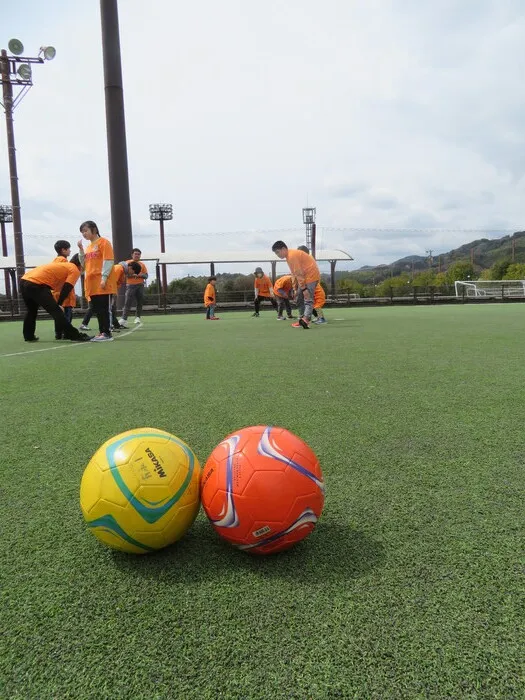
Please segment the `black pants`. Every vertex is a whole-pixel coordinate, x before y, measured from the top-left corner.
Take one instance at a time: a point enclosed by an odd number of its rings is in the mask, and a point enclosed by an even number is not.
[[[82,325],[87,326],[89,325],[89,321],[90,321],[93,314],[93,309],[91,301],[90,301],[88,306],[88,310],[86,312],[82,321]]]
[[[99,333],[103,333],[111,336],[111,318],[112,294],[102,294],[100,295],[95,295],[91,296],[91,302],[94,315],[97,316],[99,328]]]
[[[291,306],[290,301],[286,298],[279,297],[278,302],[278,315],[281,316],[283,315],[283,309],[286,309],[287,316],[290,318],[292,315],[292,310]]]
[[[31,340],[35,337],[36,321],[39,307],[41,307],[50,314],[55,321],[55,333],[61,333],[66,339],[78,339],[80,335],[79,331],[68,322],[62,310],[53,297],[51,290],[48,286],[36,284],[27,280],[20,280],[20,290],[27,309],[23,323],[23,334],[25,340]]]
[[[261,301],[265,300],[270,302],[275,311],[276,309],[277,311],[277,304],[274,298],[272,297],[263,297],[259,295],[255,298],[254,303],[255,309],[255,313],[259,313]]]
[[[128,285],[126,286],[125,301],[122,316],[123,320],[127,320],[129,312],[134,303],[136,307],[136,312],[135,314],[137,318],[141,317],[144,295],[144,284]]]
[[[63,312],[66,319],[69,323],[72,323],[73,313],[73,307],[69,306],[64,308]],[[56,339],[60,339],[63,337],[63,333],[59,326],[57,320],[55,320],[55,335]]]

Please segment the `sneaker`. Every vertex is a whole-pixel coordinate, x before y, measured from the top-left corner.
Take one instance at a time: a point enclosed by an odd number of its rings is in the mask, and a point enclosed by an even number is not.
[[[127,328],[127,320],[122,318],[119,318],[118,321],[121,327],[122,326],[123,328]]]
[[[302,328],[307,329],[309,329],[309,321],[307,321],[304,317],[299,319],[299,324]]]
[[[136,317],[134,321],[134,324],[142,324],[142,322],[140,317]]]
[[[119,327],[112,326],[112,332],[119,332],[123,329],[122,326],[117,326]]]
[[[258,312],[254,312],[252,315],[252,317],[259,317],[259,313]]]
[[[87,325],[81,324],[79,328],[80,330],[85,331],[90,330],[88,326]]]
[[[214,316],[213,318],[212,316],[210,320],[220,320],[220,317]]]
[[[287,315],[288,320],[292,320],[298,318],[293,315],[289,315],[288,317]]]
[[[59,335],[55,335],[55,340],[62,340],[63,336]]]
[[[326,319],[324,318],[318,318],[312,323],[319,324],[323,324],[327,323]]]
[[[292,327],[297,328],[301,327],[301,324],[298,322],[294,322],[296,323],[291,324]]]
[[[105,333],[101,333],[89,339],[93,342],[103,342],[112,341],[115,339],[110,335]]]
[[[277,320],[285,320],[283,316],[277,316]]]
[[[25,342],[37,342],[39,339],[39,337],[32,337],[34,338],[25,339],[24,338]]]
[[[73,342],[85,342],[90,341],[94,338],[93,337],[88,335],[85,333],[80,333],[78,337],[76,338],[70,339],[72,343]]]

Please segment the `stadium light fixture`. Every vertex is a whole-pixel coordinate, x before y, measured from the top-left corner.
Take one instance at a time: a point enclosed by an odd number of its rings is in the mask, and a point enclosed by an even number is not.
[[[40,46],[39,57],[42,53],[45,60],[49,61],[54,59],[56,55],[56,51],[55,47],[51,46],[42,46],[41,48]]]
[[[2,85],[2,105],[5,111],[11,193],[11,211],[13,227],[16,268],[16,276],[19,280],[25,271],[25,265],[20,202],[14,133],[13,114],[14,110],[32,86],[32,64],[43,64],[45,60],[52,60],[56,54],[55,48],[50,46],[42,46],[37,57],[23,57],[24,45],[19,39],[11,39],[8,43],[8,52],[5,48],[0,51],[0,81]]]

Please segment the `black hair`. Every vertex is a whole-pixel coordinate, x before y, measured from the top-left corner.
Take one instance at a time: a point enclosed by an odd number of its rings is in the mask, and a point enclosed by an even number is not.
[[[142,254],[142,251],[141,250],[137,248],[133,248],[132,250],[132,254],[136,252],[139,252],[137,253]]]
[[[208,282],[210,282],[214,280],[215,280],[216,282],[217,278],[216,276],[211,276],[208,278]]]
[[[307,246],[303,245],[300,246],[299,245],[297,249],[308,254],[310,254],[310,251]]]
[[[272,251],[274,252],[277,250],[284,248],[288,248],[288,247],[283,241],[279,240],[272,245]]]
[[[82,223],[79,228],[80,232],[82,232],[82,229],[85,227],[89,228],[91,231],[95,233],[100,237],[100,235],[98,227],[95,222],[91,220],[87,220]]]
[[[140,274],[142,268],[141,267],[140,263],[136,262],[137,261],[132,261],[132,262],[128,264],[128,267],[132,269],[135,274]]]
[[[81,267],[81,264],[78,252],[71,257],[69,262],[72,263],[78,267]]]
[[[57,254],[57,255],[61,255],[61,250],[71,248],[71,244],[68,241],[60,239],[62,240],[58,240],[54,245],[54,248]]]

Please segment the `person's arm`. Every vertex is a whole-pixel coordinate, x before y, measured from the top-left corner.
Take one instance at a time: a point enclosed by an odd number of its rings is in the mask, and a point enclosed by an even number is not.
[[[104,257],[103,261],[101,275],[101,281],[100,285],[101,289],[105,289],[106,284],[109,276],[110,275],[114,265],[114,256],[113,249],[110,242],[106,239],[104,239],[103,252]]]
[[[147,269],[145,265],[142,265],[143,271],[137,276],[143,279],[145,281],[149,276]]]

